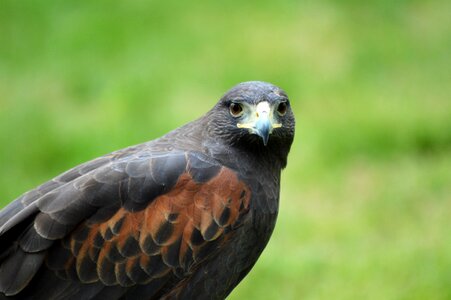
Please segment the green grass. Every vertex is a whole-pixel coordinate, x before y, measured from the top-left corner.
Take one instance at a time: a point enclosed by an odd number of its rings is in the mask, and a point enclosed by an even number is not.
[[[451,209],[451,24],[449,1],[245,1],[210,2],[82,1],[75,3],[57,1],[3,0],[0,6],[0,205],[5,205],[19,195],[76,164],[120,148],[155,138],[207,111],[228,88],[241,81],[260,80],[270,81],[284,88],[290,96],[297,118],[297,133],[287,168],[283,175],[281,207],[278,223],[271,242],[252,272],[234,292],[229,299],[451,299],[451,242],[449,213]]]

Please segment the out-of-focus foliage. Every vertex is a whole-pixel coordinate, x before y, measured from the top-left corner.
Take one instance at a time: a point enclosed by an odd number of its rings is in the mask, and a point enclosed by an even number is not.
[[[279,221],[271,242],[252,272],[234,292],[229,299],[451,299],[451,32],[451,1],[350,1],[102,1],[61,1],[1,0],[0,6],[0,202],[2,206],[29,189],[77,164],[111,151],[157,137],[207,111],[228,88],[241,81],[260,80],[273,82],[288,91],[298,120],[296,136],[287,168],[283,175]]]

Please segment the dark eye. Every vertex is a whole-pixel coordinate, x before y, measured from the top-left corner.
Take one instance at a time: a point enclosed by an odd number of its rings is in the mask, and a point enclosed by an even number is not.
[[[278,114],[281,116],[285,115],[287,111],[287,104],[286,102],[282,102],[278,105],[277,110]]]
[[[231,115],[235,117],[237,117],[241,116],[243,112],[243,108],[241,104],[232,102],[229,107]]]

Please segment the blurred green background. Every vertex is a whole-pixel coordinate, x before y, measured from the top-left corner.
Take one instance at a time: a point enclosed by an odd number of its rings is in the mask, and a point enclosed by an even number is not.
[[[297,131],[288,166],[283,175],[280,215],[272,240],[252,272],[232,294],[229,299],[451,299],[451,1],[324,1],[114,1],[62,1],[0,0],[0,205],[5,205],[22,193],[75,165],[114,150],[155,138],[199,116],[208,110],[227,89],[241,81],[262,80],[277,84],[288,92],[297,118]]]

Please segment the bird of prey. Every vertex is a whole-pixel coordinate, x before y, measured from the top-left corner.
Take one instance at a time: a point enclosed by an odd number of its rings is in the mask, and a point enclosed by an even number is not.
[[[75,167],[19,197],[0,212],[0,299],[186,299],[224,299],[249,272],[267,244],[275,225],[278,209],[281,170],[287,165],[287,157],[293,140],[295,120],[286,92],[269,83],[254,81],[238,84],[226,93],[213,108],[200,118],[151,141],[111,153]]]

